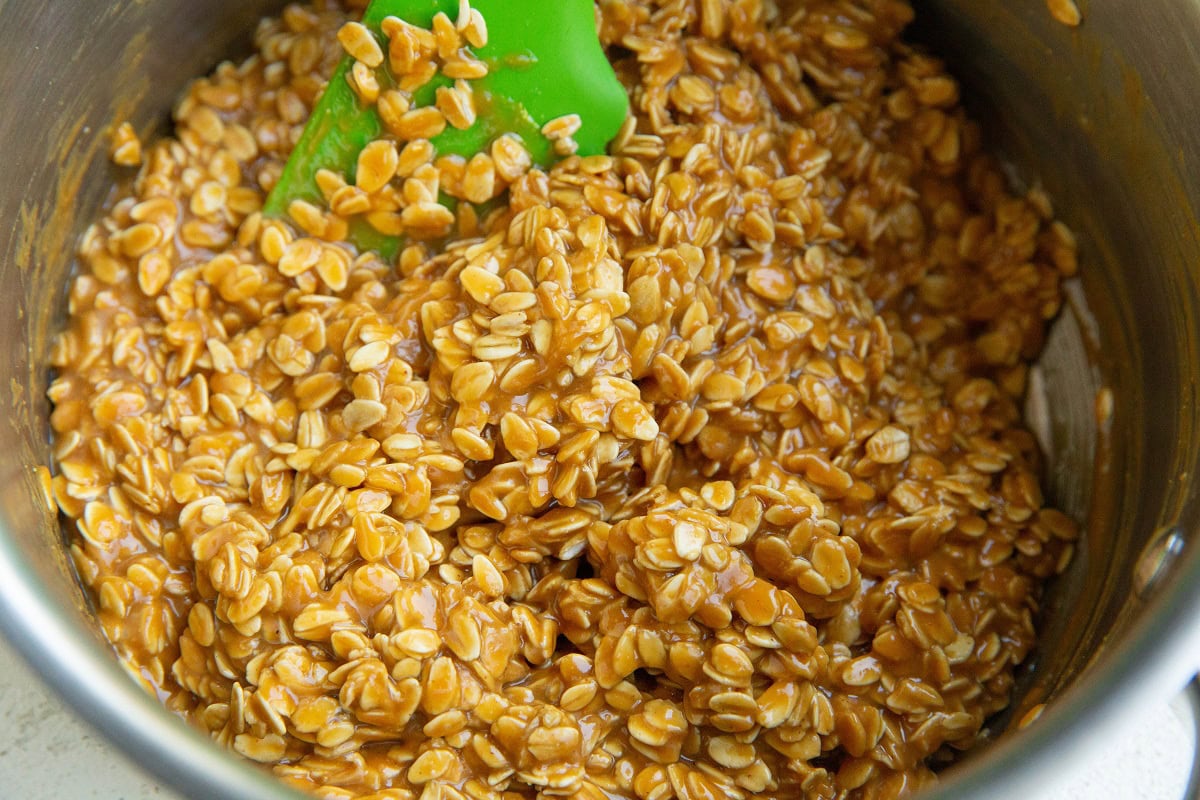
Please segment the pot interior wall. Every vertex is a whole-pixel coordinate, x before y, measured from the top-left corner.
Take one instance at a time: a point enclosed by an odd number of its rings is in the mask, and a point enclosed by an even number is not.
[[[1154,591],[1135,591],[1135,572],[1149,567],[1154,544],[1178,530],[1181,542],[1190,541],[1196,512],[1192,473],[1196,464],[1197,266],[1200,262],[1197,200],[1200,196],[1200,141],[1195,134],[1191,79],[1198,61],[1185,32],[1200,32],[1200,4],[1092,2],[1082,27],[1074,30],[1054,21],[1043,2],[979,3],[968,0],[917,0],[917,23],[910,33],[945,58],[964,84],[969,108],[982,123],[990,144],[1012,165],[1018,182],[1043,184],[1080,241],[1081,278],[1068,292],[1068,309],[1055,325],[1032,383],[1032,420],[1047,448],[1047,494],[1087,526],[1076,561],[1045,597],[1040,647],[1022,684],[1025,694],[1009,711],[1012,719],[1066,687],[1136,620]],[[1098,416],[1097,393],[1103,388],[1113,393],[1112,417]]]
[[[0,38],[5,54],[0,61],[0,92],[6,99],[6,112],[0,116],[0,133],[7,175],[0,197],[0,218],[15,223],[3,226],[0,282],[6,288],[0,301],[0,376],[9,383],[8,408],[0,427],[0,445],[8,457],[0,461],[5,535],[18,541],[42,577],[82,603],[82,594],[70,574],[58,528],[43,506],[32,466],[47,463],[47,353],[51,336],[63,320],[74,249],[84,227],[96,217],[114,182],[121,177],[107,160],[108,134],[113,124],[128,119],[142,135],[165,129],[173,101],[190,78],[207,73],[221,59],[248,48],[255,22],[273,2],[109,4],[52,4],[0,1]]]
[[[1046,599],[1043,643],[1015,715],[1064,687],[1126,627],[1137,621],[1151,593],[1134,593],[1132,575],[1139,555],[1157,531],[1172,525],[1190,533],[1197,511],[1191,476],[1197,460],[1195,368],[1200,316],[1195,270],[1200,261],[1196,206],[1200,193],[1200,139],[1192,120],[1193,81],[1172,73],[1171,64],[1197,64],[1186,34],[1200,35],[1200,11],[1194,2],[1093,0],[1084,26],[1075,32],[1052,22],[1042,0],[983,4],[974,0],[920,0],[914,34],[950,61],[969,90],[975,112],[1022,177],[1038,176],[1081,239],[1083,272],[1078,315],[1069,315],[1056,329],[1038,373],[1048,401],[1041,407],[1051,456],[1048,492],[1088,525],[1079,559]],[[59,613],[98,659],[106,657],[64,552],[62,531],[43,502],[32,466],[47,463],[46,353],[50,334],[61,321],[74,241],[102,204],[114,176],[104,157],[107,126],[127,117],[142,134],[161,126],[185,81],[245,48],[246,37],[270,2],[63,4],[0,0],[0,94],[7,100],[0,131],[8,179],[0,187],[0,218],[16,222],[0,229],[0,375],[9,385],[0,419],[0,493],[0,554],[28,592],[22,600]],[[12,596],[4,625],[37,664],[51,665],[54,642],[38,641]],[[1095,432],[1094,395],[1102,384],[1114,392],[1113,416]],[[249,796],[230,789],[248,770],[210,789],[210,796]],[[1196,566],[1194,541],[1179,560]],[[69,663],[55,674],[63,681],[75,680]],[[165,763],[163,774],[187,768]]]
[[[48,463],[47,355],[50,339],[64,319],[69,276],[76,244],[86,225],[98,215],[114,182],[123,174],[107,162],[108,134],[114,124],[128,119],[143,137],[166,129],[172,105],[189,80],[207,73],[221,60],[247,53],[257,19],[283,5],[277,0],[232,0],[228,2],[47,3],[24,0],[0,0],[0,96],[5,97],[5,112],[0,117],[0,149],[5,177],[0,193],[0,265],[0,377],[7,390],[0,399],[0,531],[0,628],[52,685],[89,720],[166,783],[199,798],[299,798],[255,767],[230,758],[204,737],[176,721],[121,671],[95,625],[66,552],[64,531],[44,500],[34,466]]]

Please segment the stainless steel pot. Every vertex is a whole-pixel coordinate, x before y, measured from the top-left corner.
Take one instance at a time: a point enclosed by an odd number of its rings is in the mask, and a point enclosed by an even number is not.
[[[1033,705],[1053,699],[1040,719],[1025,730],[1009,733],[948,772],[935,798],[1032,796],[1057,764],[1086,750],[1122,723],[1130,707],[1180,691],[1200,665],[1200,160],[1200,122],[1195,111],[1200,75],[1200,3],[1195,0],[1080,0],[1087,21],[1076,31],[1053,22],[1042,0],[918,0],[919,20],[912,33],[946,56],[972,92],[973,104],[1019,180],[1038,176],[1082,241],[1083,277],[1037,371],[1031,407],[1051,459],[1049,490],[1058,503],[1089,523],[1080,557],[1047,597],[1043,643],[1022,682],[1014,711],[991,725],[998,733]],[[83,715],[148,769],[194,798],[286,798],[295,796],[257,769],[223,752],[163,710],[121,671],[101,638],[65,554],[60,526],[43,502],[32,467],[47,461],[46,351],[50,333],[62,319],[74,241],[103,201],[113,178],[103,156],[106,125],[128,116],[144,134],[162,123],[179,89],[222,59],[244,52],[255,19],[276,4],[263,0],[52,3],[0,0],[0,151],[3,155],[0,214],[0,374],[8,388],[0,403],[0,554],[0,627],[42,675]],[[1105,385],[1113,394],[1112,416],[1097,425],[1093,399]]]

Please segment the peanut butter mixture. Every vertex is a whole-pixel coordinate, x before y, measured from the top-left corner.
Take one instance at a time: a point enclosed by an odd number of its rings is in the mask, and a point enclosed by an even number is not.
[[[416,120],[406,92],[447,65],[444,37],[486,35],[469,6],[425,32],[393,23],[377,53],[350,22],[360,12],[317,0],[260,23],[254,56],[193,82],[175,110],[175,135],[143,146],[128,126],[116,132],[114,160],[141,169],[83,240],[66,326],[53,348],[54,497],[75,528],[71,554],[121,662],[170,708],[233,749],[320,798],[662,800],[893,798],[926,785],[952,752],[976,745],[986,718],[1009,703],[1014,669],[1032,649],[1040,584],[1069,562],[1077,527],[1042,501],[1036,444],[1018,414],[1028,369],[1075,264],[1073,239],[1040,191],[1013,194],[941,63],[900,40],[913,12],[904,0],[599,0],[600,35],[631,98],[631,117],[607,156],[568,155],[549,171],[532,168],[520,142],[507,136],[475,160],[438,156],[426,136],[475,112],[467,81]],[[265,219],[260,209],[325,82],[346,49],[409,79],[371,98],[394,118],[356,176],[323,175],[326,203],[295,206],[289,219]],[[369,218],[408,239],[395,264],[343,243],[348,224]],[[440,205],[441,196],[499,200],[493,211]],[[551,126],[569,154],[572,120]],[[371,72],[356,67],[357,90],[370,92]]]

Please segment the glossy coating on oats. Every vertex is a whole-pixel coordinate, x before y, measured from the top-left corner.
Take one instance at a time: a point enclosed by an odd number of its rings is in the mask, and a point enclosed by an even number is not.
[[[1013,196],[940,64],[898,40],[912,10],[895,0],[779,4],[753,0],[644,3],[603,3],[600,33],[629,89],[634,116],[607,156],[567,158],[547,173],[522,167],[505,174],[506,202],[484,218],[464,218],[444,251],[414,244],[389,264],[335,242],[337,210],[313,206],[322,231],[264,221],[258,211],[337,56],[341,11],[292,6],[257,31],[258,56],[194,83],[178,108],[175,138],[144,145],[139,177],[83,241],[67,327],[54,348],[55,497],[78,531],[71,552],[117,655],[168,705],[226,744],[321,797],[493,799],[558,795],[585,798],[890,798],[932,780],[930,767],[978,741],[983,720],[1008,702],[1015,667],[1033,647],[1039,585],[1069,560],[1076,526],[1042,501],[1035,440],[1020,424],[1018,398],[1074,262],[1074,243],[1041,192]],[[422,202],[431,182],[463,180],[455,165],[416,145],[387,185],[409,206]],[[113,149],[129,162],[139,149],[124,133]]]

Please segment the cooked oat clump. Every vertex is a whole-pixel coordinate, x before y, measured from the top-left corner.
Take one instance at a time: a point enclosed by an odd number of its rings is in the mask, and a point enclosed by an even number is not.
[[[899,39],[913,12],[900,0],[605,0],[597,5],[601,36],[631,97],[632,117],[607,156],[567,157],[547,172],[531,168],[516,141],[499,142],[476,167],[435,154],[419,126],[393,130],[376,148],[384,180],[323,176],[328,202],[270,221],[259,211],[344,45],[369,61],[433,75],[447,59],[419,49],[426,34],[398,27],[377,54],[333,2],[291,6],[258,27],[256,55],[195,82],[176,107],[174,137],[142,145],[128,128],[119,129],[113,158],[142,168],[82,243],[67,325],[53,348],[54,499],[76,527],[71,554],[122,663],[170,708],[287,782],[324,798],[662,800],[892,798],[927,784],[950,753],[978,743],[985,718],[1008,704],[1015,668],[1032,649],[1040,584],[1070,560],[1076,525],[1042,501],[1035,441],[1021,424],[1018,402],[1076,256],[1044,193],[1012,194],[941,63]],[[339,242],[353,218],[383,213],[410,241],[394,265]],[[436,198],[483,175],[501,206],[483,215],[464,202],[449,220]],[[466,87],[438,113],[465,114]]]

